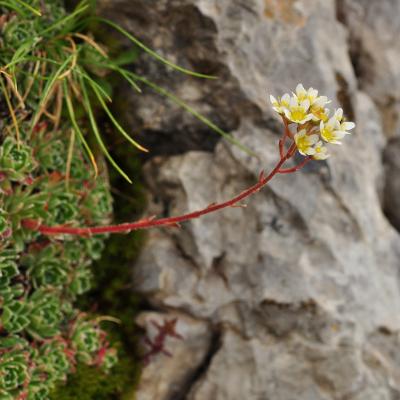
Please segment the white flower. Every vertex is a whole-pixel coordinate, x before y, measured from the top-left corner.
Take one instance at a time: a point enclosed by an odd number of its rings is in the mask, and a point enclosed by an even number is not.
[[[342,108],[338,108],[335,112],[334,117],[338,122],[337,132],[338,130],[343,136],[351,133],[349,131],[355,127],[355,123],[353,122],[346,122],[343,116],[343,112]]]
[[[297,149],[303,156],[317,160],[324,160],[329,157],[328,150],[324,142],[336,144],[341,144],[341,140],[355,127],[355,123],[346,120],[343,115],[343,108],[336,108],[332,114],[326,106],[330,102],[326,96],[318,96],[318,91],[310,87],[307,91],[302,84],[298,84],[292,97],[287,93],[281,98],[276,99],[270,95],[271,102],[275,111],[284,116],[285,128],[288,129],[288,124],[295,123],[295,134],[285,131],[283,137],[294,141]],[[283,141],[280,141],[280,151],[282,156]]]
[[[325,124],[322,120],[320,123],[320,129],[321,137],[327,142],[335,144],[341,144],[340,140],[344,137],[346,133],[340,130],[340,124],[338,120],[337,121],[336,112],[335,115],[329,119],[327,123]]]
[[[298,151],[303,155],[313,155],[315,154],[315,150],[312,146],[317,143],[319,139],[319,136],[315,134],[307,135],[307,131],[304,129],[295,134],[294,138]]]
[[[340,123],[339,131],[344,133],[346,135],[352,133],[347,131],[351,130],[355,127],[355,123],[354,122],[350,122],[344,121]]]
[[[333,117],[340,123],[342,121],[343,117],[343,109],[341,108],[337,108],[339,109],[336,109]]]
[[[316,100],[319,92],[311,87],[307,90],[305,90],[304,86],[300,83],[299,83],[296,88],[296,93],[293,93],[296,98],[299,102],[301,102],[305,100],[309,100],[310,104],[313,104],[315,100]]]
[[[277,100],[274,96],[270,95],[270,100],[272,104],[274,110],[280,114],[284,114],[284,110],[288,107],[289,107],[290,99],[290,95],[286,93],[281,98]]]
[[[329,156],[327,148],[323,145],[322,141],[320,141],[315,144],[314,149],[315,151],[313,155],[313,158],[317,160],[324,160],[328,158]]]
[[[324,106],[329,103],[331,103],[330,102],[326,96],[320,96],[312,103],[310,108],[310,112],[312,115],[312,120],[316,122],[321,121],[321,120],[325,122],[328,121],[329,117],[329,109]]]
[[[310,105],[310,101],[307,99],[299,102],[297,98],[293,97],[290,100],[289,107],[284,109],[284,112],[287,119],[295,123],[299,124],[303,124],[312,119],[312,114],[309,114],[308,112]]]

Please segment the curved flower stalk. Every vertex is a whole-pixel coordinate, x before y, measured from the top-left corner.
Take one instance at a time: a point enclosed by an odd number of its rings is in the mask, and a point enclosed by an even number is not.
[[[22,226],[29,230],[37,231],[45,235],[65,234],[87,236],[110,233],[126,233],[134,230],[165,226],[179,226],[179,223],[197,218],[225,208],[243,206],[242,201],[257,192],[271,180],[276,174],[292,173],[302,168],[311,160],[326,160],[329,156],[328,150],[325,144],[341,144],[341,140],[356,126],[353,122],[346,121],[341,108],[336,109],[330,117],[330,109],[325,107],[329,102],[326,96],[318,96],[318,91],[312,88],[305,90],[302,84],[298,84],[295,91],[292,95],[286,94],[277,99],[271,95],[270,99],[274,110],[280,114],[284,125],[283,133],[279,141],[279,160],[270,173],[265,176],[263,170],[259,176],[258,182],[231,199],[220,203],[212,203],[203,209],[178,216],[159,218],[152,217],[133,222],[115,225],[88,227],[75,227],[62,225],[56,226],[48,226],[38,220],[26,219],[22,221]],[[300,163],[289,168],[282,168],[286,162],[292,158],[297,150],[304,158]]]

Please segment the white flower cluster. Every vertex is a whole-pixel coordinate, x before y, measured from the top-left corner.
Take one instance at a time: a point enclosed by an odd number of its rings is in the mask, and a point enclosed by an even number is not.
[[[282,97],[277,99],[271,95],[270,99],[274,110],[283,116],[289,124],[292,123],[298,124],[297,131],[294,135],[294,140],[298,150],[302,155],[309,156],[318,160],[323,160],[329,157],[327,149],[324,145],[324,142],[336,144],[341,144],[341,139],[346,135],[351,133],[348,131],[355,127],[355,123],[346,121],[343,116],[343,110],[339,108],[335,110],[332,116],[330,116],[330,110],[325,107],[330,102],[326,96],[318,96],[318,91],[312,88],[305,90],[302,84],[298,84],[296,88],[296,93],[292,93],[292,96],[286,93]]]

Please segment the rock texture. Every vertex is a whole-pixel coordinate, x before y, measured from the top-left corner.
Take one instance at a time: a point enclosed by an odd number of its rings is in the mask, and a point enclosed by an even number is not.
[[[268,104],[267,93],[278,95],[294,88],[299,81],[334,99],[334,106],[341,105],[358,126],[344,146],[332,149],[334,155],[326,162],[314,162],[296,174],[277,177],[243,209],[231,209],[185,224],[181,230],[152,230],[142,254],[133,269],[135,288],[166,317],[178,313],[182,326],[190,327],[187,339],[169,343],[173,359],[160,355],[146,368],[137,399],[172,400],[400,400],[400,236],[382,210],[398,228],[399,211],[388,212],[393,196],[400,196],[392,174],[399,168],[391,139],[400,133],[398,117],[400,96],[399,2],[395,0],[196,0],[103,0],[99,11],[115,19],[163,55],[185,67],[218,75],[219,79],[211,82],[183,76],[156,64],[145,55],[136,69],[198,109],[259,155],[258,159],[223,141],[187,113],[148,90],[141,96],[121,92],[127,107],[136,111],[125,116],[133,127],[146,126],[139,139],[154,150],[144,169],[150,200],[148,214],[168,215],[193,210],[235,195],[255,181],[261,169],[270,170],[277,160],[276,141],[282,127]],[[154,317],[145,313],[140,318],[142,324]],[[387,168],[381,162],[384,151]]]
[[[385,165],[386,179],[386,185],[384,186],[383,199],[384,211],[394,226],[400,231],[400,195],[399,197],[400,189],[400,137],[391,138],[386,147],[383,157]]]

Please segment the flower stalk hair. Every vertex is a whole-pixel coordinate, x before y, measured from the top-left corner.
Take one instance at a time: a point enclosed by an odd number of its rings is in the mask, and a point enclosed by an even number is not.
[[[179,227],[179,224],[229,207],[243,207],[242,201],[256,193],[278,174],[294,173],[302,168],[312,160],[325,160],[330,156],[326,144],[341,144],[341,140],[355,127],[355,123],[345,120],[342,108],[336,109],[331,115],[330,110],[325,106],[330,102],[326,96],[318,96],[318,91],[312,88],[306,90],[302,84],[298,84],[295,91],[292,95],[286,94],[277,99],[271,95],[270,99],[274,110],[281,116],[284,127],[283,132],[278,144],[279,156],[278,162],[268,175],[265,175],[263,170],[259,175],[258,182],[231,199],[220,203],[213,203],[202,209],[178,216],[159,218],[151,217],[132,222],[113,225],[88,227],[54,226],[48,226],[37,220],[26,219],[22,221],[23,227],[47,235],[57,235],[62,234],[87,236],[110,233],[125,233],[135,230],[164,226],[169,227]],[[297,150],[303,157],[302,161],[295,166],[283,168],[286,162],[293,158]]]

